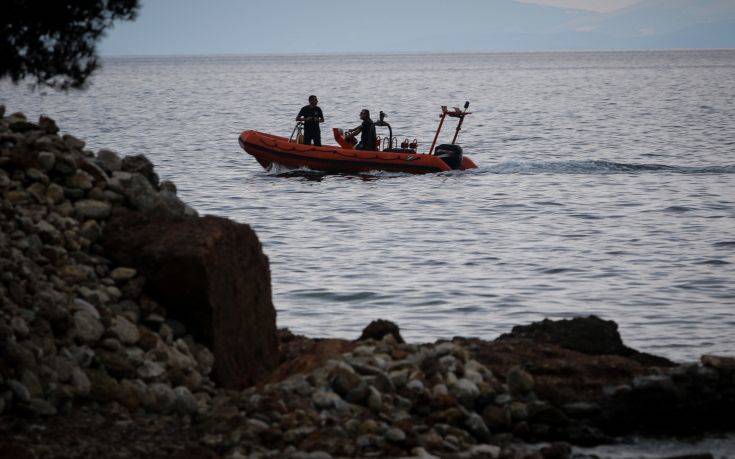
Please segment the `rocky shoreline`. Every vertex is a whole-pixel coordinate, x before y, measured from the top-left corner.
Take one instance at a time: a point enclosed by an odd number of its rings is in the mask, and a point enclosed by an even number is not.
[[[313,339],[278,330],[271,297],[269,264],[251,227],[215,217],[200,217],[176,196],[175,184],[160,180],[151,162],[141,155],[121,157],[109,150],[89,151],[81,139],[60,134],[55,122],[46,116],[33,123],[20,113],[7,114],[0,108],[0,457],[226,457],[368,457],[573,458],[572,445],[603,445],[624,434],[687,435],[735,431],[735,358],[704,355],[700,362],[683,365],[632,350],[623,345],[615,323],[591,317],[521,326],[491,342],[467,337],[427,344],[405,343],[395,323],[373,321],[357,340]]]

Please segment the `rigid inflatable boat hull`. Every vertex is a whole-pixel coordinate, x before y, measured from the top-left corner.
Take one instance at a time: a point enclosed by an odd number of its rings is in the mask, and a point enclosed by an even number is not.
[[[437,156],[417,153],[370,151],[357,150],[331,146],[318,147],[290,142],[287,138],[254,131],[244,131],[239,138],[240,146],[264,167],[269,169],[273,163],[290,168],[300,168],[305,167],[316,171],[357,173],[377,170],[412,173],[416,174],[448,171],[452,169]],[[470,158],[464,156],[459,170],[469,169],[477,167]]]

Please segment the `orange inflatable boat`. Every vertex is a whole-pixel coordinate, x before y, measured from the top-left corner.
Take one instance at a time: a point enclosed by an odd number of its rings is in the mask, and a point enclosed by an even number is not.
[[[404,141],[399,148],[397,140],[393,135],[389,124],[384,121],[385,115],[382,111],[375,125],[389,128],[389,134],[381,143],[378,137],[378,150],[355,150],[353,139],[345,139],[341,130],[334,127],[333,131],[337,146],[314,146],[299,143],[300,135],[294,135],[299,127],[295,128],[290,138],[250,130],[242,132],[239,138],[240,146],[257,160],[264,168],[269,169],[275,164],[291,168],[306,168],[317,171],[352,173],[375,171],[388,171],[413,173],[417,174],[477,168],[476,164],[468,157],[464,156],[461,147],[455,143],[464,117],[468,114],[466,102],[464,112],[457,109],[449,110],[443,107],[439,126],[428,154],[416,152],[417,142]],[[434,147],[446,116],[460,118],[452,143]]]

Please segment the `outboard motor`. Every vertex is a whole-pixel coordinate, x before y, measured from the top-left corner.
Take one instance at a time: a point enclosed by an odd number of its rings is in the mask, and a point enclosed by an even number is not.
[[[433,154],[441,159],[453,170],[459,169],[462,163],[463,153],[461,146],[453,144],[443,144],[436,147]]]

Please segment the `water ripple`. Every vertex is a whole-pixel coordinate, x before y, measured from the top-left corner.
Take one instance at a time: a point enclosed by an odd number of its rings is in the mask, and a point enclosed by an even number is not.
[[[53,116],[63,131],[85,139],[90,149],[111,148],[123,154],[145,153],[155,164],[160,177],[176,182],[181,197],[204,214],[220,215],[252,225],[269,257],[278,324],[308,335],[356,338],[364,326],[377,317],[397,321],[408,340],[423,341],[462,335],[493,338],[520,323],[592,313],[618,322],[625,344],[680,360],[697,358],[702,352],[735,354],[735,264],[733,258],[735,223],[733,136],[735,129],[735,93],[731,82],[735,51],[699,51],[695,52],[498,54],[393,56],[242,56],[111,59],[84,93],[30,93],[26,87],[0,82],[0,101],[11,112],[23,109],[32,119],[42,113]],[[349,175],[275,169],[267,172],[238,146],[237,135],[248,128],[289,136],[296,113],[310,93],[318,94],[327,122],[322,132],[325,143],[331,127],[356,127],[360,109],[385,110],[396,135],[419,139],[419,150],[426,150],[433,139],[439,106],[471,100],[473,113],[465,122],[459,138],[466,152],[480,165],[478,169],[420,176],[383,172]],[[454,124],[450,119],[440,142],[450,142]]]

